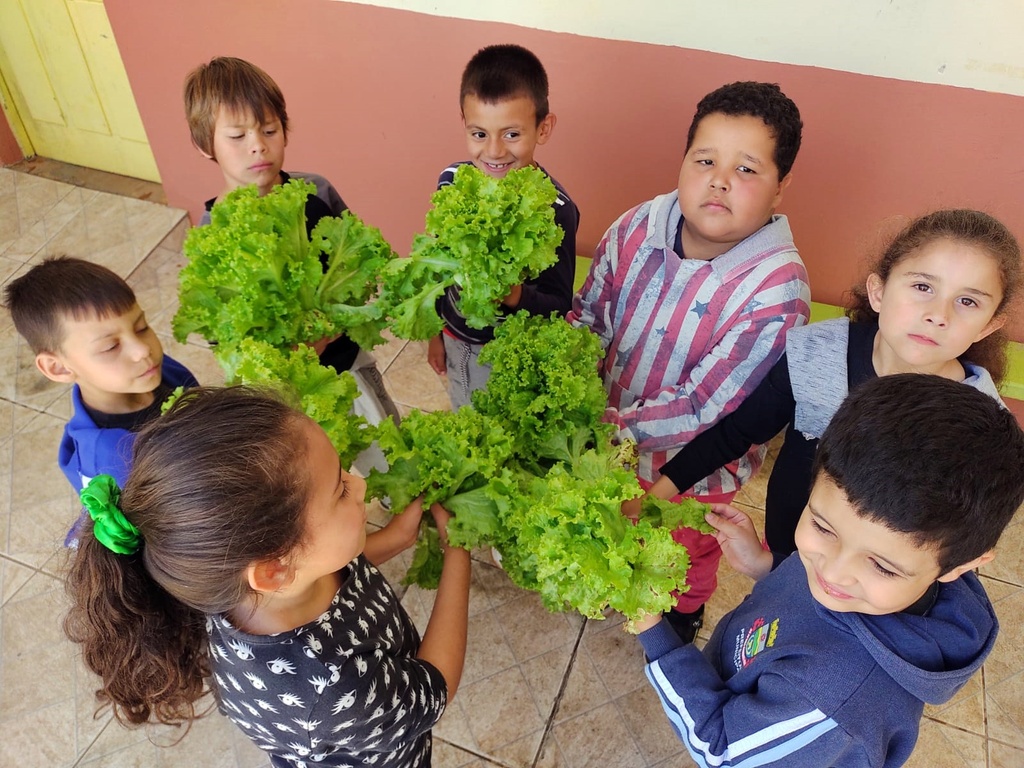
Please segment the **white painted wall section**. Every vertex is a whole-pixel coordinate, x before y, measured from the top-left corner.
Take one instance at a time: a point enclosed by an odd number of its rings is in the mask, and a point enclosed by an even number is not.
[[[461,19],[507,23],[543,30],[709,51],[757,60],[818,67],[884,77],[1024,96],[1024,0],[712,0],[515,0],[370,0],[364,4]]]

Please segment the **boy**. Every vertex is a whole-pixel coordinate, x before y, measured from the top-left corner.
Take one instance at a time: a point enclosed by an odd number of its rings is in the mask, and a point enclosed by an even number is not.
[[[34,351],[36,367],[51,381],[72,384],[73,413],[59,447],[58,464],[77,492],[98,474],[111,474],[122,487],[127,477],[134,435],[141,427],[160,414],[161,405],[175,388],[199,386],[195,378],[184,366],[163,354],[160,342],[126,282],[106,267],[76,258],[64,256],[47,259],[4,287],[4,304],[10,311],[17,330]]]
[[[202,155],[218,164],[224,176],[225,186],[218,196],[206,201],[200,227],[210,223],[210,211],[216,202],[238,187],[256,184],[261,195],[294,177],[314,183],[317,191],[307,199],[306,216],[308,232],[325,216],[339,216],[348,208],[338,193],[325,177],[308,173],[287,173],[282,170],[287,142],[288,118],[283,93],[270,76],[255,65],[237,58],[219,57],[198,67],[187,76],[184,88],[184,105],[193,143]],[[360,388],[355,410],[375,424],[389,414],[399,421],[400,413],[385,388],[373,356],[362,350],[347,336],[314,344],[322,364],[333,366],[337,372],[351,370]]]
[[[942,377],[900,373],[864,383],[846,399],[822,437],[815,460],[815,481],[796,533],[797,551],[772,570],[773,556],[762,549],[748,516],[721,504],[708,517],[731,565],[758,581],[750,595],[718,624],[704,652],[683,646],[656,616],[637,624],[650,663],[646,672],[678,732],[698,765],[901,766],[914,749],[924,703],[939,704],[949,700],[980,667],[992,648],[999,627],[993,608],[973,569],[994,559],[993,547],[1024,498],[1024,435],[1010,412],[984,393]]]
[[[677,190],[629,210],[609,228],[599,245],[585,283],[574,298],[569,320],[598,334],[607,353],[600,367],[610,397],[606,420],[618,426],[620,439],[635,439],[640,454],[639,479],[646,489],[655,480],[655,471],[694,436],[736,408],[782,354],[786,330],[807,322],[810,298],[806,272],[795,247],[786,217],[773,214],[792,178],[790,171],[800,146],[802,125],[796,105],[771,83],[738,82],[720,88],[701,99],[690,126]],[[688,548],[691,565],[690,589],[667,616],[686,643],[692,641],[703,620],[704,603],[714,590],[720,550],[714,538],[685,528],[673,535]],[[739,461],[697,483],[689,493],[707,502],[727,503],[760,466],[764,450],[758,445]]]
[[[509,171],[538,164],[533,160],[536,147],[548,141],[556,123],[556,116],[548,110],[548,76],[534,53],[518,45],[494,45],[480,50],[471,59],[463,72],[460,93],[460,104],[470,160],[454,164],[442,171],[437,188],[451,184],[458,165],[473,164],[484,173],[502,179]],[[459,295],[457,287],[451,287],[438,302],[437,310],[446,323],[444,332],[428,342],[428,362],[438,375],[447,373],[448,390],[453,410],[470,403],[472,391],[485,387],[490,371],[489,366],[481,366],[477,360],[481,347],[493,338],[493,328],[471,329],[454,305]],[[502,311],[509,312],[523,310],[535,315],[566,314],[571,306],[576,259],[575,244],[580,212],[561,185],[548,174],[558,193],[554,206],[556,223],[565,234],[557,250],[557,262],[536,277],[514,288],[502,303]]]

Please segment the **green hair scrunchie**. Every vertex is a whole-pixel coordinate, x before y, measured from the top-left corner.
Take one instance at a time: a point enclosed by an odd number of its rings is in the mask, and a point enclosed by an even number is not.
[[[137,528],[124,516],[118,506],[120,490],[113,476],[102,474],[93,478],[80,493],[80,498],[94,523],[93,533],[96,539],[108,549],[118,554],[127,555],[135,554],[141,547],[142,539]]]

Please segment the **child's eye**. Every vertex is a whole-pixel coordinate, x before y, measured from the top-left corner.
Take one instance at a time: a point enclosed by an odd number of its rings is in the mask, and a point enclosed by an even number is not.
[[[877,561],[872,559],[871,561],[874,568],[878,571],[881,576],[888,578],[896,578],[899,574],[884,567]]]
[[[926,292],[930,291],[930,286],[925,283],[915,283],[912,286],[913,289],[922,292]]]
[[[115,342],[113,345],[102,350],[103,353],[111,352],[117,349],[119,345]]]
[[[962,297],[959,301],[963,306],[970,307],[975,307],[979,306],[977,302],[973,299],[968,297]]]
[[[236,134],[231,134],[227,137],[232,140],[239,140],[243,138],[245,134],[241,134],[235,135]]]
[[[486,138],[486,134],[482,131],[472,131],[470,134],[471,137],[478,140],[483,140]]]
[[[746,166],[740,166],[736,169],[739,171],[746,174],[754,174],[757,172],[752,169]]]
[[[504,138],[508,140],[515,140],[520,137],[520,133],[515,131],[511,131],[506,133]]]
[[[268,136],[272,136],[276,134],[277,133],[277,129],[265,129],[264,134]]]
[[[823,535],[830,537],[835,535],[831,531],[827,529],[822,526],[812,517],[810,520],[812,526],[814,530]]]
[[[709,167],[713,166],[713,161],[710,159],[699,159],[695,162],[699,165]]]

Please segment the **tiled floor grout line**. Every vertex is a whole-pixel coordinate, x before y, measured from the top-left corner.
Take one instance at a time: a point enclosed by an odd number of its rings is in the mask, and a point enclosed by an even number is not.
[[[986,666],[983,664],[980,671],[981,693],[982,720],[984,729],[985,743],[985,762],[986,768],[990,767],[990,746],[988,712],[988,699],[986,681]]]
[[[538,745],[537,751],[531,764],[531,768],[537,768],[543,752],[545,744],[553,729],[558,710],[567,687],[569,679],[574,667],[577,655],[589,621],[585,617],[581,624],[577,637],[570,654],[564,675],[552,705],[551,710],[546,722],[545,728]]]
[[[0,396],[0,402],[5,402],[22,407],[23,407],[36,413],[51,415],[45,408],[40,408],[33,405],[8,398]]]
[[[77,755],[70,768],[76,768],[83,760],[93,745],[97,743],[112,722],[117,722],[111,715],[104,724],[84,748],[78,750],[79,730],[76,723],[75,742]],[[75,693],[78,694],[78,686],[81,682],[81,670],[76,668],[74,674]]]
[[[42,570],[42,566],[35,566],[21,561],[5,553],[0,553],[0,559],[6,560],[10,562],[32,571],[31,575],[20,585],[5,599],[0,604],[0,612],[15,600],[17,596],[35,576],[47,577],[59,584],[63,582],[61,578]]]
[[[23,561],[5,552],[0,552],[0,559],[7,560],[23,567],[36,571],[40,571],[41,566],[34,565]]]
[[[491,765],[500,766],[500,768],[517,768],[504,762],[493,756],[476,750],[470,747],[452,742],[439,737],[434,737],[433,741],[444,743],[460,751],[485,761]]]
[[[1024,587],[1024,583],[1019,583],[1007,580],[1003,578],[992,576],[982,573],[977,575],[979,575],[998,583],[1010,587],[1020,588]]]

